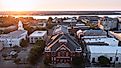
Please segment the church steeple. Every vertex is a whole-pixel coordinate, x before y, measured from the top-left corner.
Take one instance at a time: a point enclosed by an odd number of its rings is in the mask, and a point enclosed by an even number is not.
[[[18,24],[18,30],[24,30],[23,25],[21,21],[19,21]]]

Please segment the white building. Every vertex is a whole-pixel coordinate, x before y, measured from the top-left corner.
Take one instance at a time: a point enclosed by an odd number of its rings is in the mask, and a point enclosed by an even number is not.
[[[46,40],[47,36],[47,31],[36,31],[32,33],[29,37],[29,39],[30,43],[34,43],[38,40],[41,39]]]
[[[121,63],[121,47],[115,46],[117,47],[107,46],[88,46],[88,49],[90,53],[89,55],[89,59],[91,63],[96,62],[98,62],[98,58],[101,56],[103,56],[107,57],[110,61],[111,63],[115,63],[113,62],[117,63]]]
[[[0,35],[0,42],[2,42],[5,48],[6,47],[11,47],[16,46],[20,46],[20,43],[22,39],[26,39],[27,35],[27,31],[25,29],[24,31],[23,25],[21,21],[19,21],[18,28],[18,30],[11,32],[7,34],[4,34]]]
[[[102,17],[104,18],[100,18],[102,19],[98,22],[102,24],[105,30],[116,29],[117,28],[117,24],[118,22],[116,18]]]

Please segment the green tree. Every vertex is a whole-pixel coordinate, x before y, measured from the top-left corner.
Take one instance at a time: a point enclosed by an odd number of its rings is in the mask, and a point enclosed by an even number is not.
[[[38,61],[40,57],[42,52],[41,47],[42,46],[34,46],[30,51],[30,53],[28,57],[28,60],[30,64],[35,65]]]
[[[3,53],[2,56],[5,60],[8,55],[5,53]]]
[[[50,17],[48,19],[48,24],[51,24],[53,19],[54,18]]]
[[[111,63],[110,62],[110,61],[107,57],[103,56],[99,56],[101,57],[98,57],[98,61],[100,65],[101,63],[101,66],[105,66]]]
[[[41,49],[43,52],[45,45],[46,47],[46,42],[44,40],[40,39],[35,42],[35,46],[41,46],[40,50]]]
[[[50,62],[51,64],[51,57],[45,57],[44,59],[44,63],[45,65],[49,65]]]
[[[47,27],[48,29],[52,29],[54,25],[52,24],[48,24]]]
[[[44,41],[40,39],[41,40],[37,40],[35,44],[30,51],[28,59],[29,63],[33,65],[37,64],[37,63],[41,56],[44,50],[45,45],[46,47],[45,41]]]
[[[23,47],[27,47],[28,45],[28,44],[27,40],[22,39],[20,43],[20,46]]]

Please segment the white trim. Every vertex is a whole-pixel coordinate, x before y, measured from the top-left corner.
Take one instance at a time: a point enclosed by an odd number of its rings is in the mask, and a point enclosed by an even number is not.
[[[56,49],[56,51],[57,51],[64,46],[67,50],[71,52],[69,48],[67,48],[63,43],[61,46]]]

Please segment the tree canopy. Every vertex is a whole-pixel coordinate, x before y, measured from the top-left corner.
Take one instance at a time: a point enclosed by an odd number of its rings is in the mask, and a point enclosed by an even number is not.
[[[22,39],[20,43],[20,46],[23,47],[27,47],[28,45],[28,44],[27,40]]]
[[[107,65],[111,62],[110,61],[107,57],[103,56],[102,56],[98,57],[98,59],[99,64],[101,64],[103,66]]]
[[[46,46],[45,42],[46,41],[44,41],[40,39],[41,40],[37,40],[35,44],[30,51],[30,53],[28,59],[29,63],[33,65],[37,64],[37,63],[41,56],[44,50],[45,44]]]

